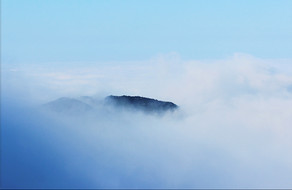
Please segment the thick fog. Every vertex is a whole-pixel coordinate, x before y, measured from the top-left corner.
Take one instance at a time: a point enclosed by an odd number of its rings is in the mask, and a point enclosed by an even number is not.
[[[1,146],[1,173],[2,187],[7,188],[290,188],[292,184],[292,60],[270,60],[257,58],[250,55],[236,54],[223,60],[182,60],[176,53],[158,56],[144,61],[93,63],[54,63],[32,64],[3,64],[1,74]],[[101,101],[108,95],[137,95],[175,103],[180,110],[160,116],[131,111],[99,109],[93,114],[68,115],[48,112],[41,109],[41,105],[61,97],[70,97],[91,96]]]

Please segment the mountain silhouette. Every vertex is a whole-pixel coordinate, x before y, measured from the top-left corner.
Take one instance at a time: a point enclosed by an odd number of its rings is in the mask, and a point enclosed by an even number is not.
[[[127,95],[119,96],[115,96],[111,95],[111,96],[106,97],[106,102],[109,103],[113,104],[114,106],[133,109],[139,110],[150,113],[152,112],[161,113],[168,111],[173,111],[179,108],[178,107],[177,105],[171,102],[162,101],[154,99],[144,97],[136,96],[125,96]]]
[[[88,96],[84,96],[77,98],[71,98],[63,97],[43,105],[45,109],[53,112],[72,115],[73,114],[82,114],[99,110],[105,109],[107,112],[109,108],[119,111],[123,110],[130,111],[141,111],[145,113],[152,113],[163,114],[169,111],[174,112],[178,107],[177,105],[171,102],[162,101],[154,99],[144,97],[136,96],[127,96],[125,95],[121,96],[117,96],[109,95],[104,100],[100,100],[96,98]]]
[[[47,110],[59,113],[70,114],[79,114],[87,112],[93,110],[93,107],[82,101],[72,98],[63,97],[56,100],[55,100],[43,105],[43,108],[47,109]]]

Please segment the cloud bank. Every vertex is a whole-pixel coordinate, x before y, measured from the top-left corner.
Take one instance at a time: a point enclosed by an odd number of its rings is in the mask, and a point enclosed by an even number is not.
[[[275,60],[260,59],[247,54],[235,54],[231,57],[220,60],[182,60],[177,53],[165,54],[146,61],[94,63],[54,63],[39,65],[24,64],[15,66],[3,64],[2,75],[2,161],[2,186],[15,188],[170,188],[291,188],[292,168],[292,130],[291,126],[292,120],[292,61],[283,59]],[[86,95],[102,98],[108,94],[121,95],[138,95],[175,102],[182,109],[178,112],[161,117],[154,117],[140,113],[118,112],[111,114],[102,110],[96,115],[89,115],[74,117],[46,114],[38,110],[37,106],[62,96],[71,97]]]

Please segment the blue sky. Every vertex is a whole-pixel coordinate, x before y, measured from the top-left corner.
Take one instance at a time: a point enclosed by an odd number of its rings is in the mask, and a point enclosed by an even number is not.
[[[249,0],[241,1],[229,1],[225,0],[215,1],[122,1],[62,1],[58,0],[42,1],[2,0],[2,16],[1,20],[2,26],[2,60],[5,64],[10,62],[25,63],[35,63],[55,61],[67,62],[76,61],[113,61],[144,60],[156,55],[172,52],[177,52],[184,59],[216,59],[232,55],[236,52],[241,52],[264,58],[292,58],[292,0],[262,1]]]

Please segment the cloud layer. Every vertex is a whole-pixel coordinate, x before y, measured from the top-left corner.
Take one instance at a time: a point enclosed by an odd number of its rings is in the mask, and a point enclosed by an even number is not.
[[[291,127],[292,119],[292,75],[291,60],[266,60],[243,54],[236,54],[223,60],[181,60],[178,54],[159,55],[151,60],[132,62],[102,63],[46,64],[42,66],[23,65],[14,67],[6,65],[3,70],[2,84],[3,94],[3,122],[3,163],[2,182],[4,187],[48,188],[52,187],[83,188],[286,188],[291,187],[292,169],[292,131]],[[102,110],[98,115],[84,116],[75,118],[47,115],[27,106],[42,104],[62,96],[74,97],[84,95],[93,95],[101,98],[109,94],[120,95],[139,95],[174,102],[180,106],[180,112],[160,117],[125,112],[110,114]]]

